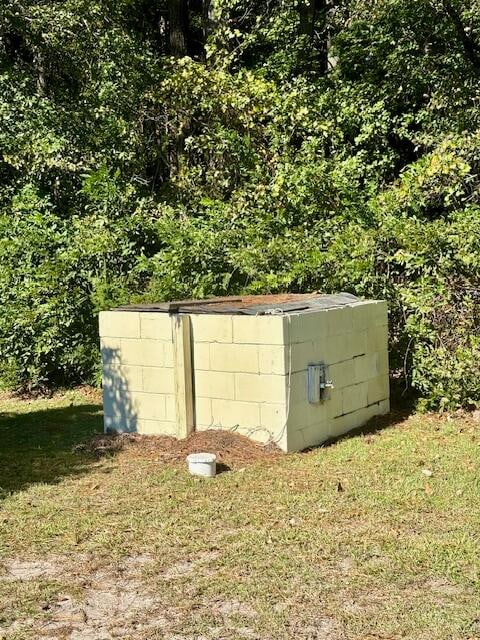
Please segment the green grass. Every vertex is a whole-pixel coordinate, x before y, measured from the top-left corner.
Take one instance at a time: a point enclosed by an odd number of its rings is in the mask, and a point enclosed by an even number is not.
[[[209,482],[189,477],[183,464],[164,464],[153,453],[131,448],[102,459],[73,448],[101,430],[101,410],[78,394],[29,402],[5,400],[0,404],[0,484],[2,491],[0,534],[0,638],[16,639],[38,638],[45,631],[59,638],[104,637],[186,639],[288,638],[369,639],[480,639],[479,591],[480,511],[480,428],[467,420],[414,415],[376,433],[356,435],[307,453],[290,455],[221,474]],[[18,564],[25,564],[27,575],[18,575]]]

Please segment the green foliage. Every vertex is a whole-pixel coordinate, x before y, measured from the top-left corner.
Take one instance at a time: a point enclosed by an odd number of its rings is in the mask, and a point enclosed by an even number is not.
[[[0,282],[2,303],[0,314],[2,364],[4,385],[18,387],[27,382],[33,387],[39,387],[49,382],[53,377],[63,382],[84,378],[90,374],[96,343],[94,333],[91,329],[93,310],[80,275],[76,269],[74,257],[69,250],[69,222],[58,218],[52,211],[48,199],[41,199],[32,186],[27,186],[13,199],[11,215],[2,215],[0,222],[1,234],[0,255],[3,273]]]
[[[480,122],[478,116],[480,85],[480,14],[476,2],[464,0],[382,0],[370,4],[354,0],[312,4],[306,1],[259,3],[248,0],[215,0],[209,21],[191,0],[187,48],[193,55],[175,59],[169,55],[167,3],[138,0],[70,0],[66,1],[8,0],[0,9],[0,382],[5,387],[31,388],[98,380],[97,313],[122,302],[292,290],[348,291],[364,296],[386,297],[390,304],[391,370],[419,393],[424,407],[447,409],[479,403],[480,191]],[[209,34],[200,47],[198,33]]]
[[[413,367],[413,383],[422,395],[422,399],[419,406],[424,409],[450,409],[463,406],[470,407],[478,406],[480,394],[479,360],[480,356],[480,343],[477,337],[470,336],[463,340],[463,344],[456,348],[440,346],[436,348],[420,344],[416,350]]]

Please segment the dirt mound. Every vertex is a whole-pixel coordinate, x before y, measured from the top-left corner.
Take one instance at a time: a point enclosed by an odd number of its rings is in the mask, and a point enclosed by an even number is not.
[[[131,456],[142,458],[150,458],[168,463],[184,463],[187,454],[207,451],[216,454],[218,464],[230,468],[239,468],[258,461],[274,460],[283,454],[274,444],[262,445],[254,442],[248,438],[230,431],[219,430],[215,429],[193,433],[185,439],[179,440],[169,436],[148,436],[131,433],[106,435],[97,436],[91,441],[76,447],[76,451],[89,453],[100,456],[122,452],[126,452]]]

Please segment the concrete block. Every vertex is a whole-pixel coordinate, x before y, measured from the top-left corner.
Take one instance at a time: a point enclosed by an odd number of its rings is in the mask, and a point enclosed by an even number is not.
[[[329,395],[330,393],[329,399],[327,405],[328,417],[333,418],[343,414],[343,389],[335,387],[334,389],[330,390]]]
[[[366,331],[359,331],[347,335],[347,343],[352,357],[354,357],[365,354],[367,350],[366,343]],[[337,339],[341,339],[342,336],[337,336]]]
[[[288,393],[288,383],[290,382],[289,396],[290,400],[289,401],[291,409],[296,405],[308,405],[308,376],[306,368],[305,370],[294,373],[290,376],[286,376],[287,390]]]
[[[110,384],[111,380],[106,379],[103,389],[103,404],[104,414],[113,417],[119,417],[129,423],[133,422],[138,416],[137,410],[132,398],[133,392],[118,384]]]
[[[302,431],[300,430],[291,430],[289,429],[285,439],[282,440],[279,445],[282,450],[290,452],[300,451],[304,449],[307,445],[305,443]]]
[[[219,315],[193,314],[190,317],[192,328],[192,337],[194,342],[207,342],[211,343],[218,342],[232,342],[233,337],[232,328],[232,315]]]
[[[175,397],[173,394],[165,395],[165,414],[166,420],[172,422],[176,422],[176,406]]]
[[[260,373],[284,375],[284,374],[288,373],[288,346],[264,345],[258,345],[258,360]]]
[[[170,369],[158,367],[142,367],[143,385],[143,391],[148,393],[175,394],[174,373],[173,369]]]
[[[258,346],[250,344],[237,344],[233,343],[227,344],[218,344],[210,344],[210,366],[212,370],[217,371],[259,373],[258,354]]]
[[[352,304],[353,318],[353,324],[354,330],[366,330],[372,327],[386,325],[388,324],[388,306],[386,301],[371,300],[358,303]]]
[[[103,405],[103,410],[104,414],[113,416],[118,414],[120,412],[114,407],[119,406],[118,402],[119,396],[114,388],[105,384],[104,384],[102,389]]]
[[[360,428],[365,427],[370,420],[379,414],[379,408],[378,404],[374,404],[369,406],[364,407],[356,412],[358,416],[358,420],[355,428]]]
[[[331,365],[351,359],[356,356],[364,354],[366,350],[366,338],[364,332],[352,333],[348,334],[333,336],[328,339],[324,346],[324,358],[325,362]]]
[[[210,343],[193,343],[193,364],[194,370],[210,370]]]
[[[235,373],[235,399],[248,402],[257,402],[276,403],[285,402],[286,398],[286,376],[262,375],[243,373]]]
[[[212,400],[208,398],[197,397],[195,403],[195,416],[197,428],[200,425],[208,427],[213,424],[212,407]]]
[[[350,359],[338,363],[329,365],[327,368],[327,378],[332,381],[336,390],[355,384],[355,368],[354,364],[355,360]]]
[[[233,316],[233,339],[235,343],[248,344],[284,344],[285,338],[284,324],[286,321],[282,315],[276,316]]]
[[[168,341],[172,342],[172,331],[171,316],[164,313],[155,313],[143,312],[139,314],[140,318],[140,338]]]
[[[354,429],[360,428],[366,425],[374,416],[382,415],[389,412],[389,400],[385,400],[367,407],[363,407],[351,413],[337,417],[330,421],[330,437],[338,437]]]
[[[335,389],[326,389],[323,394],[321,402],[315,403],[310,403],[308,400],[308,374],[307,370],[295,373],[290,376],[290,407],[297,405],[304,406],[306,411],[316,407],[324,407],[331,401],[332,395]],[[327,380],[330,380],[330,376],[328,373],[329,369],[327,366]],[[287,393],[288,391],[288,382],[289,378],[287,375]]]
[[[372,326],[367,330],[366,335],[366,352],[369,353],[380,352],[388,350],[388,325],[382,325],[380,326]]]
[[[346,341],[351,357],[356,357],[362,355],[366,353],[366,332],[354,332],[346,336]],[[337,336],[336,339],[341,340],[342,336]]]
[[[368,383],[363,382],[349,387],[344,388],[342,391],[342,402],[343,414],[348,414],[366,406],[367,404]]]
[[[369,301],[367,302],[356,303],[351,307],[352,311],[352,323],[353,331],[358,332],[366,330],[372,326],[374,314],[374,308],[375,304]]]
[[[140,314],[136,312],[104,311],[99,313],[99,331],[101,337],[139,338],[140,338]]]
[[[225,400],[212,399],[212,410],[213,424],[221,427],[229,429],[236,426],[242,426],[242,428],[256,428],[260,427],[260,408],[258,404],[253,402],[227,401]]]
[[[164,358],[164,362],[163,366],[167,368],[173,368],[175,363],[174,362],[174,347],[173,343],[163,342]]]
[[[366,351],[366,336],[365,332],[360,332],[336,336],[303,343],[298,343],[291,346],[292,372],[296,372],[306,370],[308,365],[323,362],[330,366],[347,361],[358,355],[363,355]],[[286,366],[288,374],[289,346],[286,346]]]
[[[323,421],[309,426],[301,430],[302,436],[303,436],[304,448],[309,447],[313,447],[319,445],[324,442],[330,437],[329,422],[327,421]]]
[[[352,308],[347,306],[335,309],[329,309],[324,312],[327,318],[327,325],[328,335],[331,336],[349,334],[353,332],[353,312]]]
[[[138,418],[135,416],[131,416],[119,414],[115,415],[111,415],[104,413],[104,429],[105,433],[134,433],[138,431]]]
[[[280,404],[260,404],[260,425],[272,433],[278,433],[286,424],[287,419],[286,410],[286,405],[282,403]]]
[[[381,404],[385,401],[380,401],[382,402],[375,403],[363,408],[358,412],[357,412],[360,417],[360,422],[358,426],[362,427],[366,425],[370,420],[376,416],[382,415],[386,413],[384,404]]]
[[[334,438],[338,437],[355,428],[361,425],[361,418],[360,414],[356,412],[353,412],[348,414],[340,416],[334,418],[330,421],[328,426],[329,430],[329,437]]]
[[[368,381],[368,386],[367,395],[368,405],[376,403],[389,398],[389,377],[387,374],[383,374],[372,379]]]
[[[156,393],[131,392],[131,401],[138,419],[155,420],[166,420],[166,408],[165,395]]]
[[[164,343],[156,340],[138,339],[121,339],[121,352],[120,356],[123,364],[132,365],[140,365],[154,367],[165,367],[165,358]]]
[[[271,431],[263,427],[257,427],[244,429],[240,428],[236,429],[236,433],[243,435],[261,444],[265,444],[269,442],[272,442],[275,437],[275,434],[272,434]]]
[[[383,326],[388,325],[388,305],[386,301],[375,301],[372,307],[373,309],[373,324],[376,326]]]
[[[100,341],[100,346],[103,366],[117,364],[121,364],[121,339],[119,338],[103,337]]]
[[[288,429],[284,429],[279,433],[274,435],[271,441],[283,451],[286,452],[288,451]]]
[[[387,350],[383,350],[377,353],[377,370],[379,375],[388,374],[389,372],[389,358]]]
[[[318,342],[308,341],[308,342],[292,344],[291,346],[286,345],[286,356],[287,374],[291,355],[291,372],[293,373],[305,370],[307,369],[308,364],[321,361],[321,360],[325,361],[326,355],[326,348]]]
[[[108,390],[104,393],[104,425],[106,431],[110,430],[120,432],[142,432],[139,426],[142,420],[160,420],[165,421],[165,396],[158,394],[151,394],[139,392],[133,392],[129,394],[128,398],[115,399],[115,394],[111,394]],[[175,430],[175,421],[170,421],[169,433]]]
[[[364,355],[355,357],[353,360],[354,378],[354,382],[359,383],[374,378],[378,375],[378,358],[377,353],[371,353]]]
[[[200,397],[223,399],[229,399],[233,400],[235,397],[235,374],[231,373],[208,371],[197,371],[195,375],[195,396]]]
[[[121,389],[123,394],[128,394],[129,391],[142,391],[143,389],[142,367],[138,366],[118,365],[105,365],[103,368],[103,386],[112,389]]]
[[[347,433],[352,430],[360,428],[366,424],[370,419],[378,413],[376,405],[369,408],[363,407],[350,413],[332,419],[329,424],[330,433],[330,437],[338,437]]]
[[[306,313],[292,314],[286,317],[286,325],[288,328],[288,342],[294,344],[312,341],[317,342],[328,336],[328,321],[326,312],[320,312],[318,313]]]
[[[329,415],[330,402],[325,401],[320,403],[312,404],[304,402],[290,405],[288,416],[288,429],[303,429],[314,424],[325,421]]]
[[[387,399],[383,400],[378,403],[378,412],[374,415],[384,415],[390,412],[390,401],[388,397]]]
[[[142,419],[138,421],[137,429],[139,434],[146,435],[164,435],[178,437],[178,435],[176,423],[167,421],[159,420]]]

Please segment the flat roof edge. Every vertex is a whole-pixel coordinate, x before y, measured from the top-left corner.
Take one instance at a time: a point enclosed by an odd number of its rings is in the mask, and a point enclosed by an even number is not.
[[[366,300],[344,292],[336,294],[321,294],[317,292],[307,294],[275,294],[271,295],[219,297],[200,300],[180,300],[160,303],[124,305],[111,310],[114,311],[162,313],[175,314],[207,314],[246,315],[282,315],[342,307],[369,302],[379,302],[375,300]]]

